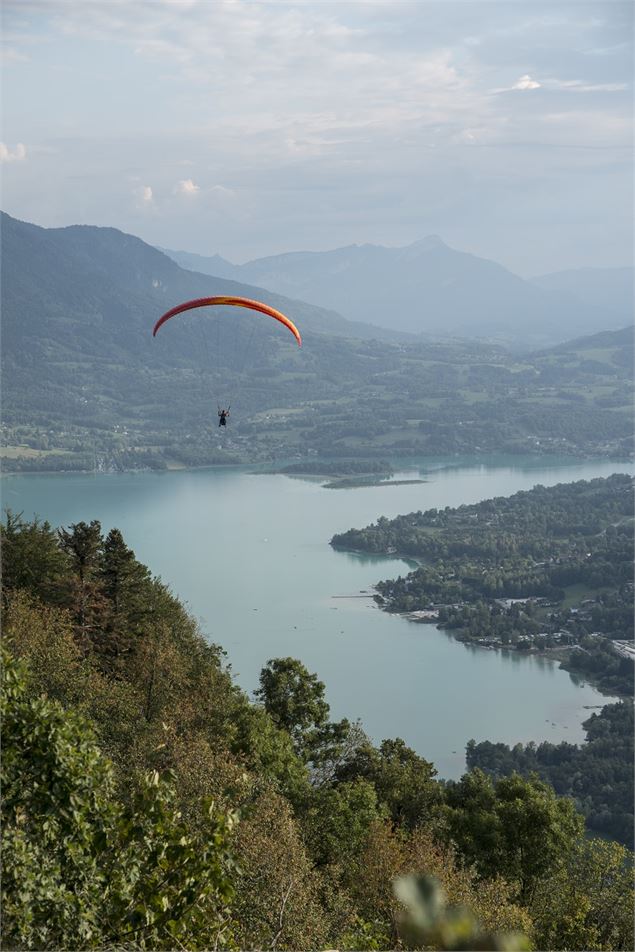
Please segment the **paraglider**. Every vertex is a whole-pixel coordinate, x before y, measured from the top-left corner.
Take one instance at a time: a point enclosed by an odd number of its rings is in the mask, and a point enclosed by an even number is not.
[[[300,347],[302,343],[301,336],[296,326],[286,315],[274,308],[262,302],[239,296],[214,296],[194,299],[175,306],[162,315],[156,322],[153,329],[153,338],[164,324],[173,317],[179,314],[196,308],[220,305],[228,305],[242,307],[259,312],[274,319],[282,324],[293,334]],[[229,414],[229,406],[225,409],[218,406],[219,427],[226,427]]]
[[[171,318],[185,311],[205,306],[228,305],[243,307],[260,312],[275,319],[288,328],[295,337],[301,347],[301,335],[293,322],[281,312],[270,306],[256,300],[238,296],[215,296],[196,299],[175,306],[160,317],[153,328],[153,336],[155,336],[160,327]]]

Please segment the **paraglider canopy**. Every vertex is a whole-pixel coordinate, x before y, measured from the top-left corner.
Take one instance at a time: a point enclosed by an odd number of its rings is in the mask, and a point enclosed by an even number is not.
[[[216,296],[196,299],[175,306],[160,317],[153,328],[153,336],[155,336],[160,327],[171,318],[185,311],[205,306],[226,305],[238,306],[254,310],[274,318],[288,328],[295,337],[300,347],[302,342],[300,334],[294,323],[283,313],[268,305],[258,301],[238,296]]]

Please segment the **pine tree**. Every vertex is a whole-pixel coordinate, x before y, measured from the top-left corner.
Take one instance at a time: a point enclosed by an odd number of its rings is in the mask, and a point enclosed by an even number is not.
[[[103,541],[100,522],[94,519],[90,524],[83,522],[71,525],[68,530],[61,528],[59,532],[60,547],[69,557],[73,574],[71,585],[71,606],[75,617],[76,631],[85,650],[99,641],[99,625],[103,625],[105,604],[99,572],[101,567]]]
[[[126,546],[120,530],[112,528],[105,539],[99,573],[103,593],[109,604],[108,620],[105,634],[108,653],[117,656],[130,652],[135,638],[140,632],[141,624],[149,612],[148,593],[150,574],[146,567],[137,561],[133,550]]]

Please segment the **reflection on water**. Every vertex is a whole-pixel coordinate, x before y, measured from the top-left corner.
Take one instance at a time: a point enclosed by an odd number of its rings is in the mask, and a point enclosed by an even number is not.
[[[369,566],[389,563],[395,572],[406,570],[409,572],[418,568],[419,563],[414,560],[399,556],[389,556],[382,554],[336,549],[338,555],[351,562],[363,566]]]
[[[568,672],[569,677],[572,683],[577,686],[582,687],[586,686],[586,681],[583,676],[578,673],[574,672]]]

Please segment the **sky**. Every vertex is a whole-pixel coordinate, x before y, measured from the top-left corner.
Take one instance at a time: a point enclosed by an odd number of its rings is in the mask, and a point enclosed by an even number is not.
[[[2,0],[2,120],[0,132],[1,206],[12,216],[51,228],[78,223],[117,227],[155,245],[207,255],[218,253],[235,263],[288,251],[329,249],[357,243],[403,246],[434,233],[453,247],[492,259],[525,276],[578,267],[614,267],[632,264],[633,4],[619,0],[502,0],[355,0],[293,0]]]

